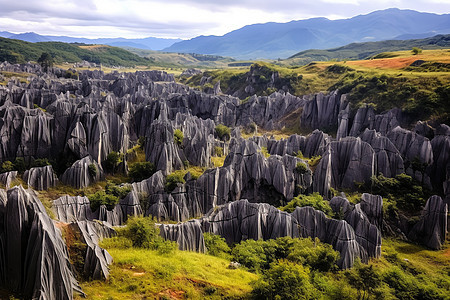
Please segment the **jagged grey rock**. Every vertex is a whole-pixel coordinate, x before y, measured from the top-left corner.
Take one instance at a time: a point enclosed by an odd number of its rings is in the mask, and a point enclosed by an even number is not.
[[[320,93],[314,96],[313,98],[306,102],[303,108],[300,121],[301,127],[313,129],[328,129],[337,127],[338,117],[340,109],[341,101],[341,96],[338,91],[334,91],[327,95]]]
[[[200,220],[191,220],[186,222],[177,224],[161,224],[159,228],[160,228],[160,234],[164,239],[173,241],[177,242],[180,250],[193,251],[203,253],[205,253],[207,249],[206,248],[203,236],[202,226]]]
[[[329,196],[330,187],[337,188],[353,188],[355,182],[367,182],[375,173],[375,153],[370,145],[359,138],[347,137],[337,141],[331,142],[318,165],[314,174],[313,189],[326,197]]]
[[[22,186],[18,186],[0,194],[0,218],[2,222],[0,229],[1,248],[0,253],[1,258],[0,271],[0,285],[10,291],[31,299],[73,299],[73,289],[80,290],[71,270],[67,249],[59,230],[47,214],[42,204],[32,192],[24,190]]]
[[[351,268],[358,257],[363,261],[367,261],[368,258],[366,250],[358,243],[353,228],[344,220],[338,220],[327,218],[324,213],[311,207],[297,207],[292,214],[292,215],[298,222],[300,237],[304,237],[319,238],[321,241],[332,245],[335,250],[340,252],[340,257],[337,263],[340,268],[344,269]]]
[[[441,197],[434,195],[429,198],[423,210],[419,221],[412,229],[408,235],[409,239],[419,242],[428,247],[435,250],[439,250],[445,241],[447,233],[447,220],[448,207]]]
[[[86,251],[84,259],[84,266],[82,275],[86,278],[91,278],[95,280],[106,279],[109,275],[108,265],[112,264],[113,258],[109,253],[98,245],[101,239],[111,237],[116,235],[115,229],[104,223],[90,221],[84,220],[86,221],[79,221],[69,224],[70,228],[80,236],[80,242],[86,244]]]
[[[12,183],[16,180],[18,173],[17,171],[11,171],[9,172],[1,173],[0,176],[0,183],[4,185],[7,189],[10,188]]]
[[[377,226],[379,226],[382,219],[382,200],[380,196],[375,196],[366,194],[362,199],[362,203],[354,205],[350,204],[346,198],[340,197],[331,198],[330,205],[335,213],[341,214],[342,212],[344,220],[354,229],[358,243],[367,253],[368,257],[379,257],[381,254],[381,233]],[[365,211],[369,213],[370,220],[366,214]],[[374,224],[370,222],[373,220]]]
[[[360,136],[362,141],[366,142],[371,145],[376,155],[376,174],[382,173],[386,177],[393,177],[399,174],[404,173],[404,163],[400,153],[391,141],[386,137],[382,136],[374,130],[366,129],[362,135]]]
[[[61,181],[66,184],[71,185],[78,189],[84,188],[97,181],[104,177],[103,170],[101,166],[94,160],[89,156],[87,156],[77,161],[69,168],[65,171],[61,178]],[[94,177],[89,170],[89,166],[94,165],[97,171]]]
[[[71,196],[65,195],[53,201],[52,210],[54,211],[56,218],[62,222],[68,223],[77,221],[94,220],[95,216],[91,209],[89,200],[87,197],[75,196]]]
[[[57,185],[58,179],[51,165],[48,165],[43,167],[35,167],[28,170],[24,172],[23,179],[27,184],[30,187],[38,191],[42,190],[46,190]]]

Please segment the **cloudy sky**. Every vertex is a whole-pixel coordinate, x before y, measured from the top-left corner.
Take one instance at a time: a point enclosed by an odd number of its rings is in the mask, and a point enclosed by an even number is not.
[[[314,17],[326,17],[332,19],[348,18],[360,14],[366,14],[372,11],[394,7],[436,13],[450,13],[450,0],[309,0],[236,0],[220,1],[198,0],[0,0],[0,31],[7,31],[18,33],[31,31],[46,35],[64,35],[93,38],[102,37],[118,37],[135,38],[152,36],[156,37],[177,38],[190,38],[200,35],[222,35],[230,31],[249,24],[271,22],[284,22]]]

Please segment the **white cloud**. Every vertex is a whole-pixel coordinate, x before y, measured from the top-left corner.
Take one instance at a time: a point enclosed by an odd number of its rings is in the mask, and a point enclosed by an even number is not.
[[[450,9],[450,0],[381,0],[377,1],[369,0],[318,0],[314,1],[282,0],[275,1],[269,0],[232,0],[219,2],[207,0],[51,0],[44,1],[34,0],[21,1],[0,0],[0,31],[24,32],[33,31],[42,34],[65,35],[89,37],[116,37],[120,36],[132,38],[149,36],[190,38],[200,35],[221,35],[249,24],[271,22],[284,22],[314,17],[327,17],[331,19],[345,18],[395,6],[400,8],[439,13],[448,13]]]

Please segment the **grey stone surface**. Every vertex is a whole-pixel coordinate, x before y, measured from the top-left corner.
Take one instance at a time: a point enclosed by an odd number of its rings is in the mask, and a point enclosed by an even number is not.
[[[364,182],[370,180],[371,176],[375,175],[376,161],[375,153],[370,145],[359,138],[347,137],[337,141],[331,142],[328,147],[317,167],[314,174],[313,189],[323,195],[327,197],[331,187],[339,189],[344,188],[352,189],[355,182]]]
[[[80,290],[71,269],[67,249],[59,230],[47,214],[42,204],[32,192],[24,190],[21,185],[0,193],[0,222],[0,238],[1,242],[0,253],[0,286],[10,291],[21,294],[30,299],[73,299],[73,289]]]
[[[46,190],[57,185],[58,179],[51,165],[49,165],[42,167],[35,167],[28,170],[24,172],[23,179],[29,187],[31,187],[36,190],[40,191],[41,190]]]
[[[441,249],[442,246],[445,241],[447,234],[447,221],[448,205],[443,201],[441,197],[434,195],[429,198],[423,210],[419,221],[408,234],[409,239],[419,242],[428,247],[435,250]]]
[[[11,187],[12,183],[16,180],[18,172],[16,171],[11,171],[9,172],[1,173],[0,176],[0,183],[4,185],[7,189]]]
[[[164,239],[173,241],[177,242],[180,250],[184,250],[205,253],[207,249],[206,248],[203,236],[202,226],[200,220],[191,220],[186,222],[177,224],[160,224],[160,234]]]
[[[336,90],[328,95],[325,95],[321,93],[314,95],[314,97],[305,103],[301,117],[300,123],[302,128],[317,129],[326,129],[337,128],[338,124],[338,117],[340,109],[341,103],[341,96]]]
[[[87,156],[77,161],[69,168],[65,171],[61,178],[62,182],[68,185],[72,185],[74,187],[78,189],[84,188],[97,181],[104,177],[103,170],[101,166],[94,160],[89,156]],[[89,165],[95,165],[97,171],[95,176],[92,176],[89,171]]]

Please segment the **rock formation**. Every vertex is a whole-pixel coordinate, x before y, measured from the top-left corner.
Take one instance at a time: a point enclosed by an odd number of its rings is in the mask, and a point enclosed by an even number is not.
[[[78,189],[84,188],[97,181],[103,178],[103,170],[101,166],[94,160],[90,156],[86,156],[86,157],[77,161],[69,168],[65,171],[61,178],[62,182],[68,185],[71,185]],[[93,170],[97,170],[94,172],[89,170]]]
[[[73,289],[79,290],[78,285],[72,273],[66,246],[61,236],[61,232],[54,224],[47,214],[42,204],[35,195],[19,186],[6,191],[0,189],[0,238],[1,242],[0,255],[0,286],[10,291],[24,295],[24,297],[32,299],[73,299]]]
[[[419,242],[432,249],[436,250],[440,249],[445,240],[447,232],[447,219],[448,207],[441,197],[435,195],[429,198],[422,212],[420,221],[413,227],[408,236],[411,240]]]
[[[57,185],[58,179],[51,165],[48,165],[43,167],[38,167],[32,168],[26,171],[23,176],[23,180],[27,183],[28,186],[36,190],[46,190]]]

